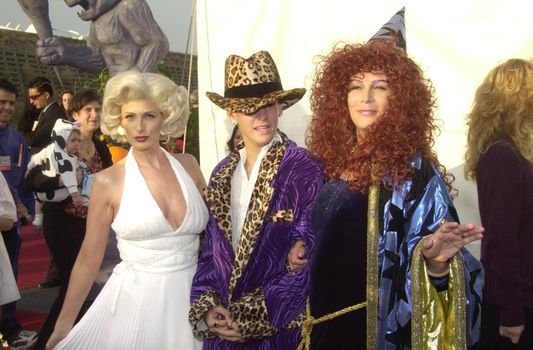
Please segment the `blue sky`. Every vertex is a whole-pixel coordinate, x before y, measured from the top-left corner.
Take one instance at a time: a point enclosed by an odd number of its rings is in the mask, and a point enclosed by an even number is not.
[[[146,0],[151,8],[152,12],[158,23],[168,38],[170,45],[170,50],[174,52],[186,52],[187,39],[192,10],[192,0]],[[85,36],[89,33],[89,22],[84,22],[78,18],[77,13],[82,7],[69,8],[62,0],[49,0],[49,12],[53,29],[62,31],[73,30]],[[0,14],[0,26],[4,26],[11,21],[10,27],[14,27],[19,24],[23,30],[31,23],[19,6],[17,0],[2,0],[4,5]]]

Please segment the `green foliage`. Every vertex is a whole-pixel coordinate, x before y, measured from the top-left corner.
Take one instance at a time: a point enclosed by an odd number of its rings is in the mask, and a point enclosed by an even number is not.
[[[107,67],[101,71],[95,79],[90,80],[86,80],[83,84],[83,89],[93,89],[97,91],[101,95],[103,95],[104,90],[108,80],[110,79],[109,69]],[[165,60],[161,60],[158,65],[158,69],[160,74],[174,81],[176,80],[174,76],[166,64]]]
[[[158,65],[158,70],[160,74],[165,76],[175,82],[176,80],[174,74],[171,72],[166,63],[165,60],[161,60]]]
[[[185,152],[193,155],[197,160],[200,164],[199,134],[199,110],[197,105],[191,104],[190,114],[187,126],[187,136],[186,143]]]
[[[83,84],[83,88],[86,89],[91,89],[95,90],[101,95],[103,95],[104,89],[107,82],[110,78],[109,68],[108,70],[107,66],[105,69],[100,72],[96,79],[88,80],[84,81]]]

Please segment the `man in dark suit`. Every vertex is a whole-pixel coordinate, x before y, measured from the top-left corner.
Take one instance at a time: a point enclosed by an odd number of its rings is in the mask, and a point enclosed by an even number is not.
[[[34,123],[31,132],[24,135],[26,138],[32,155],[37,153],[51,142],[51,133],[57,119],[61,118],[66,119],[66,115],[63,108],[53,98],[53,88],[50,81],[46,78],[42,77],[37,77],[28,84],[28,97],[30,102],[37,110],[41,110],[37,119]],[[54,287],[60,285],[59,276],[52,257],[45,279],[36,287],[45,288]],[[38,219],[36,215],[34,225],[38,225]],[[42,222],[42,213],[40,219]]]
[[[37,110],[33,105],[29,103],[26,95],[26,99],[24,109],[17,124],[17,131],[24,136],[26,140],[29,138],[28,135],[33,133],[32,129],[38,118],[40,114],[40,110]]]
[[[56,120],[62,118],[66,118],[64,110],[53,98],[53,88],[49,80],[43,77],[37,77],[28,84],[28,97],[31,103],[36,109],[41,110],[38,119],[34,124],[31,133],[25,135],[27,139],[30,149],[32,155],[38,152],[45,147],[51,142],[51,133]]]

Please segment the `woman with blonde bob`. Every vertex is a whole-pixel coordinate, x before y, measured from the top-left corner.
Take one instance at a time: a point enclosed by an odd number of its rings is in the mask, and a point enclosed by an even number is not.
[[[477,182],[480,216],[487,233],[481,244],[481,261],[485,270],[481,328],[481,349],[533,349],[533,123],[533,62],[520,59],[511,59],[491,70],[477,90],[472,110],[469,115],[468,148],[466,154],[465,173],[468,178]]]
[[[188,100],[187,91],[166,78],[157,74],[132,72],[117,74],[107,84],[104,96],[102,131],[117,141],[130,143],[131,148],[126,158],[97,175],[93,183],[85,239],[73,270],[65,302],[53,333],[47,345],[47,349],[201,349],[201,343],[195,339],[187,319],[191,283],[196,267],[199,243],[199,234],[206,226],[208,214],[200,193],[206,185],[195,158],[187,154],[171,155],[159,146],[160,139],[181,134],[186,124],[188,113]],[[78,312],[99,269],[111,227],[116,233],[122,263],[116,266],[107,283],[83,318],[73,327]]]

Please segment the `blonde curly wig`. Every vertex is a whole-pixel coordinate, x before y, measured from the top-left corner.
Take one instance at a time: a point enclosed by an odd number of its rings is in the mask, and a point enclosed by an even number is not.
[[[114,140],[120,143],[127,142],[126,136],[119,134],[118,128],[121,124],[121,109],[122,105],[130,101],[145,99],[150,100],[159,107],[164,120],[161,130],[161,139],[166,140],[170,137],[178,137],[182,135],[185,129],[189,115],[188,94],[185,88],[177,85],[169,79],[161,75],[152,73],[142,73],[135,71],[127,71],[118,74],[111,78],[106,85],[104,93],[103,104],[102,123],[101,128],[103,133],[109,136]]]

